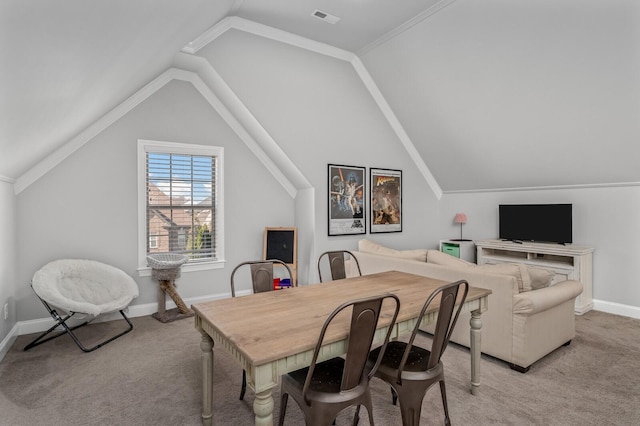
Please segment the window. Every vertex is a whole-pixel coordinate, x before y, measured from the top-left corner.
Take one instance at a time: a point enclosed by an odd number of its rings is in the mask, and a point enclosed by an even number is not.
[[[149,247],[150,249],[154,249],[158,248],[158,236],[156,235],[149,235]]]
[[[149,141],[139,141],[138,159],[140,195],[139,206],[140,266],[146,268],[146,255],[153,253],[165,253],[169,252],[186,254],[190,261],[184,266],[219,262],[223,259],[222,204],[222,191],[223,149],[218,147]]]

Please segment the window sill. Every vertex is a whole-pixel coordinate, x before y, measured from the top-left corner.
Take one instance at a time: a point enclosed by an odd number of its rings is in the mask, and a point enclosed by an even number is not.
[[[200,271],[209,270],[220,269],[224,268],[225,260],[218,260],[216,261],[207,262],[189,263],[185,264],[181,266],[181,273],[186,273]],[[151,276],[152,267],[145,266],[137,269],[139,277]]]

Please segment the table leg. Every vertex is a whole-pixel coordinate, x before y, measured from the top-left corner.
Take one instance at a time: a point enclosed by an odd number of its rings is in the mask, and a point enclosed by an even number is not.
[[[273,426],[273,416],[274,402],[271,389],[261,392],[255,394],[255,397],[253,407],[255,415],[255,426]]]
[[[470,328],[470,342],[471,364],[471,393],[478,396],[480,384],[480,371],[481,349],[481,329],[482,327],[481,314],[480,310],[471,311]]]
[[[200,346],[202,352],[201,356],[202,364],[202,399],[202,423],[206,426],[212,426],[213,392],[213,340],[208,334],[201,330],[202,337]]]

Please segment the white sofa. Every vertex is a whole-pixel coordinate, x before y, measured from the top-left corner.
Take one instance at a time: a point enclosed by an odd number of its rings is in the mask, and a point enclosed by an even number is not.
[[[482,316],[481,348],[484,353],[505,361],[515,370],[526,373],[534,362],[561,346],[569,344],[575,334],[574,300],[582,291],[582,283],[570,280],[549,286],[551,274],[543,270],[537,270],[521,265],[489,265],[477,266],[436,250],[412,250],[400,251],[383,247],[368,240],[360,240],[358,251],[353,252],[359,262],[363,275],[392,270],[402,271],[435,278],[450,282],[465,278],[471,286],[489,289],[493,291],[489,298],[488,309]],[[469,325],[470,313],[462,314],[450,339],[454,342],[469,347]]]

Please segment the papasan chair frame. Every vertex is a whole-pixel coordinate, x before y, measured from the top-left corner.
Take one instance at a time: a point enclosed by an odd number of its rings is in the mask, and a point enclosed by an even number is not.
[[[123,271],[114,267],[97,261],[81,259],[60,259],[47,264],[35,273],[31,281],[31,286],[35,293],[56,323],[24,347],[25,351],[63,335],[68,334],[83,352],[91,352],[128,333],[133,329],[133,325],[124,312],[133,299],[139,295],[139,290],[135,281]],[[99,315],[116,312],[117,310],[128,324],[127,329],[114,336],[108,338],[89,348],[85,347],[75,334],[73,330],[88,324]],[[66,322],[78,314],[93,317],[76,326],[69,326]],[[45,338],[59,326],[63,327],[63,331]],[[57,308],[64,313],[59,314]]]

